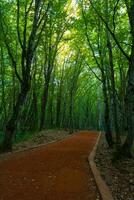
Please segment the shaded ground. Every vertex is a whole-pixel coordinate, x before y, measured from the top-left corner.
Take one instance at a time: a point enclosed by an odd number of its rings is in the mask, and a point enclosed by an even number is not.
[[[99,199],[98,192],[90,169],[87,160],[88,155],[91,151],[96,141],[98,135],[93,132],[82,132],[78,134],[64,140],[51,144],[31,150],[20,153],[15,154],[10,156],[7,160],[0,162],[0,200],[92,200]]]
[[[109,149],[105,141],[104,135],[103,135],[100,140],[96,154],[96,158],[95,159],[97,166],[100,170],[102,176],[108,185],[112,193],[115,200],[134,200],[134,161],[133,159],[129,159],[121,160],[115,163],[112,163],[113,153],[113,151]]]
[[[34,134],[32,134],[30,138],[25,137],[23,141],[16,144],[14,144],[13,149],[13,151],[18,151],[26,149],[42,144],[46,144],[50,142],[57,141],[65,138],[69,136],[70,136],[69,132],[64,130],[55,130],[49,129],[51,130],[44,130]]]

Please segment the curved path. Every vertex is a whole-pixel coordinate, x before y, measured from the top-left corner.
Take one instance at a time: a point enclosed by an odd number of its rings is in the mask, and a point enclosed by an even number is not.
[[[98,199],[97,196],[97,191],[91,170],[90,170],[87,158],[93,147],[96,141],[98,134],[94,132],[88,132],[84,131],[74,135],[61,141],[50,144],[30,150],[19,153],[15,153],[10,156],[5,160],[0,162],[0,200],[94,200]]]

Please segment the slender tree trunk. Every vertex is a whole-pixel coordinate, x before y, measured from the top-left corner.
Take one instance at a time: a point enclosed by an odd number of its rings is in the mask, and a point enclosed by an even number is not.
[[[50,75],[51,74],[47,75],[47,78],[45,82],[43,92],[41,106],[41,111],[40,126],[40,130],[41,130],[45,127],[45,123],[46,111],[48,96],[49,87],[50,79]]]
[[[125,104],[126,112],[127,124],[128,132],[126,140],[122,148],[123,150],[123,154],[128,157],[131,157],[132,155],[132,153],[131,152],[134,140],[134,1],[132,0],[131,0],[129,4],[128,1],[125,1],[127,7],[129,19],[131,29],[132,41],[131,54],[129,62],[128,77],[127,87],[126,89]]]
[[[6,100],[5,102],[5,82],[4,84],[5,77],[5,73],[3,59],[4,61],[3,54],[3,49],[1,46],[1,60],[0,65],[1,63],[0,70],[1,76],[2,90],[2,103],[1,101],[2,107],[4,109],[2,109],[4,113],[4,116],[3,125],[7,117]]]
[[[22,85],[21,90],[18,96],[18,98],[15,105],[13,114],[12,115],[10,119],[7,123],[5,129],[5,135],[2,148],[3,148],[3,152],[13,151],[12,150],[12,141],[16,126],[17,118],[22,105],[24,104],[27,94],[29,90],[30,85],[29,85],[25,83],[25,85]]]
[[[63,72],[62,70],[62,74],[59,86],[59,91],[57,93],[57,101],[56,116],[56,126],[59,127],[60,127],[60,118],[61,110],[62,96],[62,91],[63,77]]]
[[[128,132],[127,137],[123,146],[123,152],[125,156],[130,157],[132,156],[131,152],[134,140],[134,50],[133,48],[133,53],[129,65],[128,79],[128,83],[126,91],[126,95],[125,102],[126,109],[127,125],[127,130]]]
[[[69,109],[69,125],[70,133],[74,132],[73,131],[74,126],[73,121],[73,96],[74,98],[73,94],[74,96],[72,89],[70,92],[70,96]]]
[[[100,65],[98,65],[99,68],[101,72],[102,86],[103,95],[104,99],[104,114],[105,130],[105,137],[109,147],[112,148],[113,146],[113,139],[111,127],[110,109],[110,106],[108,92],[109,84],[107,76],[107,72],[105,68],[104,67],[104,61],[103,54],[106,54],[102,51],[101,47],[102,48],[101,44],[98,45],[98,46],[100,57],[101,58],[100,61]],[[100,31],[100,22],[99,24],[99,33]],[[99,43],[99,40],[98,41]]]
[[[102,67],[101,69],[102,79],[103,95],[104,97],[104,107],[105,105],[104,110],[105,108],[104,112],[105,128],[105,134],[106,140],[110,148],[114,147],[113,146],[113,141],[112,137],[111,124],[110,116],[109,101],[107,91],[107,87],[105,74],[103,66]]]
[[[50,113],[50,125],[49,123],[50,127],[53,127],[54,125],[54,121],[53,108],[53,90],[51,93],[51,97],[49,103],[48,109]]]
[[[56,124],[53,123],[55,123],[54,116],[54,108],[53,110],[54,102],[54,98],[55,84],[54,83],[55,73],[54,71],[52,78],[51,85],[50,98],[48,104],[49,102],[48,108],[50,119],[49,117],[50,121],[50,125],[49,123],[50,127],[52,127]]]
[[[116,135],[116,143],[118,144],[122,143],[121,142],[119,131],[118,119],[117,108],[117,99],[116,95],[115,82],[114,71],[113,58],[112,47],[111,42],[109,38],[107,38],[107,45],[109,52],[109,62],[111,74],[111,84],[112,94],[113,108],[113,112],[114,124]]]
[[[56,116],[56,126],[59,127],[60,125],[60,118],[61,104],[61,92],[59,91],[57,95],[57,103]]]
[[[120,120],[120,131],[123,133],[126,129],[126,125],[125,114],[126,116],[125,107],[125,97],[126,85],[127,81],[126,76],[124,69],[124,66],[121,59],[122,59],[121,54],[120,56],[119,62],[118,66],[119,64],[120,79],[120,85],[118,99],[119,97],[119,104]]]
[[[118,120],[117,105],[116,91],[115,84],[114,69],[113,56],[112,47],[110,35],[109,31],[107,29],[106,27],[106,30],[107,44],[109,59],[110,74],[111,82],[111,91],[108,92],[112,93],[111,98],[112,96],[112,108],[114,125],[116,136],[116,140],[117,144],[120,144],[121,142],[119,132]],[[106,14],[106,21],[108,25],[109,23],[109,15],[108,11],[109,7],[109,2],[110,1],[106,0],[105,4]]]

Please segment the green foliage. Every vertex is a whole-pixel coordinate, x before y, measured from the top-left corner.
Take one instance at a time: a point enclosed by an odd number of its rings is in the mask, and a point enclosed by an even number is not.
[[[100,16],[106,21],[118,40],[125,52],[130,53],[131,37],[128,19],[127,9],[123,0],[118,2],[110,0],[106,1],[103,0],[99,1],[95,0],[90,2],[86,0],[80,1],[63,0],[63,1],[49,1],[40,1],[39,15],[39,19],[44,18],[38,25],[36,37],[33,42],[37,43],[37,47],[33,53],[30,71],[30,89],[24,102],[20,109],[18,117],[16,121],[16,133],[20,131],[26,134],[16,134],[16,141],[20,141],[29,137],[28,133],[37,129],[41,121],[42,103],[43,95],[46,89],[44,89],[48,83],[48,98],[44,100],[48,103],[45,111],[43,111],[46,118],[44,123],[46,128],[53,127],[57,127],[77,129],[101,129],[104,125],[104,103],[102,67],[106,78],[106,85],[108,97],[108,102],[110,110],[111,126],[114,131],[113,115],[112,113],[113,107],[111,73],[109,59],[109,51],[107,42],[108,36],[112,47],[115,85],[115,89],[117,96],[117,107],[119,115],[118,120],[120,121],[122,117],[124,109],[124,102],[126,86],[126,76],[128,68],[127,60],[117,46],[116,42],[109,34],[105,23],[101,20]],[[31,31],[33,30],[35,3],[30,0],[10,1],[1,0],[0,5],[0,25],[2,29],[0,33],[0,78],[4,81],[0,82],[0,112],[0,128],[2,130],[14,112],[14,107],[16,103],[22,84],[18,79],[16,74],[16,70],[22,79],[24,67],[26,69],[26,59],[23,67],[22,63],[24,52],[26,56],[30,56],[31,52],[27,55]],[[15,61],[17,66],[15,71],[13,60]],[[44,15],[48,7],[48,12]],[[1,133],[1,138],[4,136]],[[124,122],[122,121],[121,127]]]

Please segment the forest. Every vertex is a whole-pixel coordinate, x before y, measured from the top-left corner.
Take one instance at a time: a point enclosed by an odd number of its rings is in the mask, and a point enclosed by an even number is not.
[[[115,145],[117,152],[117,159],[121,156],[131,157],[134,138],[134,0],[32,0],[1,0],[0,3],[0,146],[1,152],[7,152],[12,150],[12,146],[15,141],[26,133],[32,134],[33,132],[45,129],[64,129],[69,130],[70,134],[77,130],[98,130],[105,131],[106,141],[111,149]]]

